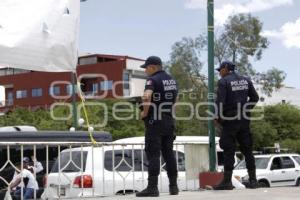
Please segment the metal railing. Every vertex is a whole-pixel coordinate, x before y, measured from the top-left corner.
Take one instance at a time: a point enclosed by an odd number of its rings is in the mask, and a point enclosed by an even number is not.
[[[131,193],[142,190],[147,184],[147,169],[148,163],[145,155],[143,143],[119,143],[111,142],[94,144],[87,142],[4,142],[0,142],[0,153],[1,157],[0,164],[0,188],[3,196],[12,180],[12,176],[17,170],[23,176],[25,166],[23,162],[24,157],[33,157],[31,165],[36,166],[38,161],[43,165],[44,171],[37,173],[34,169],[32,172],[34,179],[38,181],[39,189],[34,191],[33,199],[54,199],[94,197],[106,196]],[[180,190],[198,190],[199,183],[197,178],[189,179],[186,175],[186,161],[184,151],[185,147],[189,145],[201,145],[201,142],[174,142],[174,151],[177,162],[178,176],[178,183]],[[159,181],[159,186],[160,192],[168,192],[168,179],[163,158],[161,158],[161,163]],[[21,199],[23,199],[23,191],[27,188],[23,186],[25,181],[21,179]],[[20,162],[20,169],[16,168]],[[10,194],[14,195],[13,189]]]

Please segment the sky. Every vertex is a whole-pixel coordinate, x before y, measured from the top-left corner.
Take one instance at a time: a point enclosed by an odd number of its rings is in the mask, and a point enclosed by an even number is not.
[[[169,60],[172,45],[184,37],[195,37],[202,33],[206,33],[207,23],[206,0],[89,0],[81,4],[81,13],[80,32],[79,51],[83,52],[105,54],[126,55],[144,59],[151,55],[156,55],[161,57],[165,61]],[[285,81],[285,85],[300,89],[300,21],[300,0],[215,0],[215,27],[216,31],[221,30],[229,15],[240,13],[250,13],[254,16],[259,18],[263,23],[263,30],[262,34],[268,38],[270,42],[270,46],[263,52],[262,59],[258,61],[253,61],[252,64],[257,71],[263,72],[273,67],[278,68],[286,72],[287,76]],[[204,68],[202,72],[207,74],[207,56],[204,51],[203,56]]]

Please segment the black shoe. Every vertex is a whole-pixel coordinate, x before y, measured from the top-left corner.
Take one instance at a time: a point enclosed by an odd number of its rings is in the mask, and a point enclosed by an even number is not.
[[[224,173],[224,177],[222,181],[217,185],[212,188],[215,190],[233,190],[234,187],[233,187],[231,179],[232,177],[232,171],[225,171]]]
[[[172,195],[178,195],[179,191],[177,183],[177,174],[175,175],[168,175],[169,181],[169,194]]]
[[[254,189],[258,188],[258,183],[256,179],[252,180],[249,180],[249,182],[245,183],[245,187],[249,189]]]
[[[255,169],[253,170],[248,170],[249,180],[247,183],[245,183],[246,188],[253,189],[259,188],[258,187],[258,183],[256,177],[256,171]]]
[[[213,187],[214,190],[233,190],[234,188],[232,184],[232,182],[228,182],[222,181],[221,183]]]
[[[178,195],[179,194],[179,190],[177,185],[173,185],[175,186],[169,186],[169,194],[172,195]]]
[[[157,187],[147,187],[147,188],[141,191],[142,192],[137,192],[136,195],[136,197],[157,197],[159,196],[159,192]]]

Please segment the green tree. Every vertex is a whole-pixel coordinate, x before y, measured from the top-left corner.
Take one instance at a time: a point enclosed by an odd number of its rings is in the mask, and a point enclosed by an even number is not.
[[[277,130],[273,127],[271,123],[264,120],[260,120],[258,121],[252,121],[251,126],[251,130],[253,137],[253,141],[254,149],[260,150],[261,147],[267,147],[272,146],[274,145],[274,141],[276,141],[277,135]]]
[[[220,63],[224,59],[228,60],[232,60],[232,62],[236,63],[238,67],[237,70],[240,74],[245,75],[254,75],[255,71],[249,61],[250,56],[256,58],[254,59],[261,60],[263,50],[268,47],[269,43],[266,37],[261,36],[262,24],[258,18],[250,15],[252,14],[239,14],[229,17],[227,22],[224,26],[224,30],[221,34],[220,37],[216,38],[216,43],[215,47],[216,51],[216,57]]]
[[[288,138],[291,139],[300,140],[300,123],[299,125],[300,117],[300,110],[296,107],[292,105],[286,104],[277,104],[279,105],[265,107],[265,120],[270,122],[273,128],[274,127],[277,131],[277,135],[276,139],[277,141],[281,141]]]
[[[202,68],[203,64],[201,61],[201,52],[206,44],[206,39],[201,35],[194,39],[185,37],[180,41],[175,43],[172,47],[171,58],[169,62],[169,69],[171,73],[177,81],[180,89],[192,91],[190,90],[201,90],[204,86],[206,89],[205,81],[204,83],[205,77],[201,73]]]
[[[100,102],[107,106],[107,110],[100,106],[86,106],[87,113],[90,125],[93,126],[97,124],[102,124],[107,126],[99,127],[94,127],[94,131],[107,131],[111,133],[114,139],[124,138],[125,137],[140,136],[144,134],[144,128],[143,121],[139,120],[137,116],[139,112],[137,107],[133,106],[133,113],[122,113],[118,114],[119,117],[129,115],[133,115],[132,119],[126,120],[118,120],[113,117],[113,107],[115,103],[122,102],[126,102],[124,101],[107,99]],[[38,110],[34,112],[26,108],[18,108],[13,111],[3,116],[0,116],[0,126],[30,125],[35,126],[39,130],[68,131],[72,124],[72,119],[66,120],[54,120],[50,113],[50,111],[46,110]],[[66,107],[60,106],[62,107],[56,107],[52,114],[57,118],[62,117],[68,117],[70,111]],[[87,128],[78,128],[78,130],[83,130],[87,131]],[[82,112],[80,117],[85,118],[84,113]],[[107,124],[103,123],[107,118]],[[85,126],[87,120],[85,119]]]
[[[269,70],[265,73],[257,73],[257,77],[256,80],[261,84],[263,89],[264,89],[264,93],[270,97],[275,87],[275,91],[276,90],[282,87],[283,87],[283,81],[284,81],[286,77],[286,73],[283,71],[273,67],[273,68]]]
[[[253,60],[260,60],[262,56],[263,51],[269,46],[269,42],[266,37],[261,36],[261,34],[263,23],[256,17],[254,17],[249,14],[238,14],[230,17],[224,27],[215,38],[215,58],[218,64],[225,60],[230,60],[236,63],[238,73],[243,75],[250,76],[257,83],[263,84],[262,85],[263,92],[270,96],[274,89],[278,89],[282,87],[286,76],[284,72],[274,67],[266,72],[259,72],[254,69],[250,61]],[[172,46],[172,50],[170,60],[168,63],[168,69],[178,82],[180,87],[178,88],[185,90],[202,91],[206,89],[206,77],[201,72],[203,65],[203,60],[207,60],[201,53],[207,49],[207,41],[206,36],[202,34],[194,39],[186,37],[182,38],[182,40],[177,42]]]
[[[286,139],[284,140],[280,143],[282,148],[285,148],[291,150],[293,152],[295,152],[300,153],[300,139],[296,140],[290,139]]]
[[[215,57],[219,64],[225,60],[230,60],[237,64],[237,71],[242,75],[250,76],[258,83],[262,84],[263,92],[270,96],[274,89],[278,89],[282,87],[286,76],[284,72],[274,67],[266,72],[257,72],[253,67],[250,60],[260,60],[262,56],[263,51],[268,48],[270,43],[266,37],[261,36],[261,33],[263,25],[261,21],[256,17],[254,17],[250,14],[239,14],[230,17],[225,25],[223,30],[220,35],[215,38]]]
[[[276,105],[268,106],[264,107],[263,113],[259,113],[264,115],[264,119],[257,121],[252,121],[251,128],[253,136],[255,149],[260,150],[261,146],[262,147],[274,146],[274,143],[280,143],[281,147],[287,148],[295,152],[300,152],[300,127],[299,123],[300,117],[300,109],[292,105],[286,104],[278,104]]]

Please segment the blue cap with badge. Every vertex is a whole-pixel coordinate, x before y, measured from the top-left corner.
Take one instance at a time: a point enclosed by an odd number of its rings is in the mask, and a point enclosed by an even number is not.
[[[218,71],[219,71],[224,68],[226,67],[229,69],[227,70],[234,71],[235,69],[235,64],[229,61],[224,61],[220,64],[219,68],[215,69]]]
[[[139,67],[144,68],[145,68],[150,65],[157,65],[161,66],[162,64],[162,62],[160,58],[156,56],[151,56],[147,58],[144,64]]]

